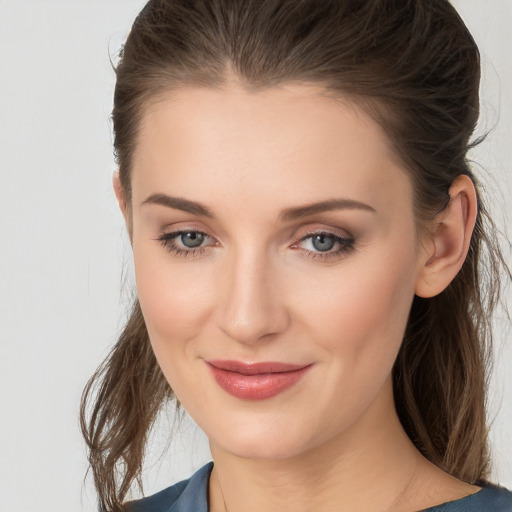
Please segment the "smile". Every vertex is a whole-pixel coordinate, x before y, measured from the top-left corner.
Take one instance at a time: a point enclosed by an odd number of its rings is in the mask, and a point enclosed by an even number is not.
[[[275,362],[265,362],[248,364],[237,361],[230,361],[212,360],[206,361],[218,385],[231,395],[241,399],[250,400],[262,400],[273,397],[298,383],[312,366],[312,364],[302,365],[297,365]]]

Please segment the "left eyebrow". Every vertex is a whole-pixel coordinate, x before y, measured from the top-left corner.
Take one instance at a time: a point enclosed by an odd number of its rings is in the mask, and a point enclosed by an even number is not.
[[[376,214],[376,210],[372,207],[364,203],[350,199],[333,199],[298,207],[286,208],[279,216],[279,221],[290,221],[299,219],[307,216],[334,210],[347,209],[354,209],[368,211]]]

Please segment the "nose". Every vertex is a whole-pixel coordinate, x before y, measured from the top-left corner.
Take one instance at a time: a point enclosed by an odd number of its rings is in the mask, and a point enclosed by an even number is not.
[[[278,276],[278,270],[272,266],[264,255],[259,255],[254,251],[245,251],[244,255],[239,255],[231,260],[226,275],[220,277],[222,281],[223,298],[218,311],[218,325],[221,330],[232,339],[244,344],[252,344],[263,339],[270,339],[275,335],[284,332],[289,324],[290,317],[283,299],[284,295]]]

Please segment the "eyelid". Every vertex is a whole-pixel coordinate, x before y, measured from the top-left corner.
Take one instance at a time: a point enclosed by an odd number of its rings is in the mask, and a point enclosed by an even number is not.
[[[338,259],[355,250],[355,239],[348,231],[332,226],[328,226],[324,225],[308,226],[301,226],[294,238],[294,242],[287,247],[293,250],[299,252],[306,257],[325,261]],[[185,257],[194,257],[202,255],[208,252],[213,248],[222,245],[215,236],[210,235],[207,229],[201,229],[197,227],[193,227],[188,224],[180,225],[172,225],[161,231],[161,233],[156,239],[165,249],[176,256]],[[301,245],[307,240],[321,234],[334,239],[334,248],[323,251],[316,248],[309,248]],[[194,247],[189,247],[182,242],[177,241],[181,236],[188,233],[195,233],[203,235],[205,243]]]
[[[355,237],[351,233],[344,229],[338,228],[333,226],[319,225],[315,225],[313,226],[308,226],[300,228],[297,233],[295,237],[297,240],[294,244],[304,240],[309,237],[314,235],[325,234],[334,236],[342,239],[348,241],[354,241]]]
[[[168,240],[174,240],[180,237],[181,235],[189,233],[196,233],[202,235],[207,239],[212,240],[216,243],[207,245],[220,245],[216,238],[211,235],[205,231],[197,229],[192,229],[182,228],[184,229],[170,230],[166,230],[161,232],[157,239],[161,241],[165,239]]]
[[[355,237],[345,230],[331,226],[321,225],[316,227],[307,226],[301,229],[302,233],[297,235],[298,239],[294,243],[289,246],[291,249],[300,253],[304,256],[311,259],[326,263],[340,260],[356,250],[355,241]],[[325,251],[316,250],[302,246],[307,240],[322,235],[335,239],[333,248]]]
[[[306,234],[290,245],[290,248],[303,251],[317,254],[332,255],[338,252],[344,248],[346,249],[349,247],[354,248],[355,239],[339,235],[330,231],[324,231],[316,231]],[[321,236],[319,235],[324,235],[330,237],[332,237],[339,246],[338,251],[314,251],[300,247],[300,244],[316,236]]]
[[[162,230],[159,236],[157,236],[155,240],[159,242],[168,252],[178,257],[191,258],[199,256],[205,253],[213,247],[220,245],[217,239],[205,230],[192,227],[189,224],[180,226],[173,225],[173,227],[168,226],[167,228]],[[204,245],[200,245],[196,247],[188,247],[183,244],[178,242],[180,236],[187,233],[196,233],[204,236],[206,242],[210,242]]]
[[[163,224],[159,229],[160,233],[165,233],[170,234],[180,232],[198,232],[207,235],[212,238],[216,238],[211,232],[209,228],[202,223],[186,222],[176,222],[167,224]]]

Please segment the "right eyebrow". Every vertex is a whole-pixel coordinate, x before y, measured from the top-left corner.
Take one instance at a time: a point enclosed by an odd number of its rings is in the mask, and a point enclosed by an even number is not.
[[[151,195],[142,202],[141,206],[148,204],[155,204],[179,210],[190,213],[194,215],[204,216],[210,218],[214,218],[213,212],[207,207],[200,203],[177,197],[170,196],[166,194],[157,193]]]

